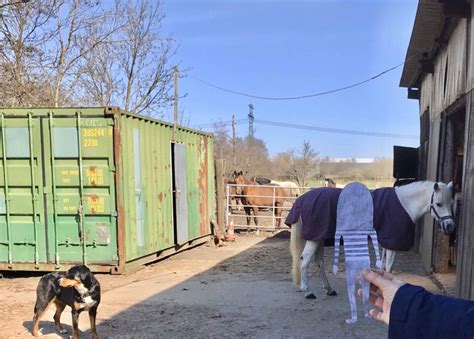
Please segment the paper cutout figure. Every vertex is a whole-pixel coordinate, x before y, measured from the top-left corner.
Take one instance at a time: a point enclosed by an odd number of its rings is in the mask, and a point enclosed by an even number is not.
[[[335,239],[335,254],[333,268],[333,273],[336,274],[338,269],[339,249],[340,238],[342,237],[344,241],[344,249],[346,269],[346,277],[347,289],[351,313],[351,318],[346,320],[346,323],[355,323],[357,320],[357,310],[355,294],[356,280],[359,276],[361,286],[363,291],[363,300],[364,310],[366,318],[370,318],[368,313],[369,309],[368,299],[369,295],[369,285],[361,274],[362,270],[366,268],[370,268],[370,259],[368,245],[368,236],[370,236],[374,247],[377,261],[376,266],[381,268],[381,263],[377,240],[377,235],[373,225],[373,202],[372,197],[367,187],[359,183],[351,183],[344,188],[339,197],[337,208],[337,215]]]

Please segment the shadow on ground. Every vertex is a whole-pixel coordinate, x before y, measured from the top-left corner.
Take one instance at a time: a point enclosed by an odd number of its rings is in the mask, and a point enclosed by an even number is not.
[[[338,292],[339,296],[326,296],[312,262],[310,269],[310,287],[316,293],[317,300],[306,300],[290,280],[291,262],[288,248],[289,232],[283,231],[272,237],[257,237],[251,234],[237,236],[236,242],[220,248],[202,246],[176,255],[129,275],[121,276],[98,275],[104,292],[98,314],[98,332],[101,337],[126,338],[237,338],[241,337],[282,338],[387,338],[387,329],[385,325],[364,319],[361,306],[359,302],[359,322],[353,325],[346,324],[345,319],[350,315],[343,271],[336,276],[327,273],[331,285]],[[417,283],[433,290],[437,289],[424,272],[417,256],[412,253],[405,253],[397,256],[395,270],[403,270],[399,277],[413,283]],[[33,303],[33,287],[37,282],[36,278],[16,286],[19,292],[12,292],[10,299],[24,292],[22,310],[31,309],[31,313],[17,315],[18,325],[23,324],[23,329],[11,328],[10,334],[31,332]],[[53,306],[44,316],[40,324],[44,334],[54,333]],[[88,316],[84,311],[79,319],[83,337],[90,337]],[[333,255],[333,248],[325,248],[326,273],[330,271]],[[63,326],[70,331],[71,317],[67,308],[62,317]],[[9,314],[7,308],[0,315]],[[15,303],[11,302],[7,307],[14,307]]]
[[[291,263],[288,248],[289,232],[281,232],[254,245],[250,248],[161,292],[157,293],[101,322],[99,326],[100,334],[106,337],[139,338],[146,337],[171,337],[175,338],[188,337],[210,338],[245,337],[272,338],[286,337],[341,338],[345,337],[360,338],[385,338],[388,332],[384,325],[364,319],[360,305],[359,322],[352,326],[344,323],[349,313],[344,276],[332,277],[328,278],[340,295],[335,297],[326,296],[319,279],[315,279],[313,270],[311,285],[317,296],[317,300],[306,300],[292,283],[290,277]],[[184,252],[180,260],[185,265],[203,259],[199,250]],[[135,284],[138,289],[146,289],[153,281]],[[332,251],[327,251],[327,256],[332,258]],[[220,250],[214,250],[213,254],[218,255]],[[117,290],[112,292],[123,293]]]

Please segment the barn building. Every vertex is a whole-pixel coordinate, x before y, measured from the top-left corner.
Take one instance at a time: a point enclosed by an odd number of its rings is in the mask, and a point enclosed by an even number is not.
[[[431,216],[427,216],[418,225],[416,246],[421,255],[424,266],[428,271],[445,272],[452,270],[456,275],[456,295],[465,298],[474,299],[474,114],[474,27],[473,23],[474,11],[474,0],[420,0],[401,78],[400,86],[408,89],[408,98],[419,100],[420,121],[419,179],[447,182],[451,180],[456,184],[456,198],[459,207],[456,213],[458,227],[455,236],[443,235]]]

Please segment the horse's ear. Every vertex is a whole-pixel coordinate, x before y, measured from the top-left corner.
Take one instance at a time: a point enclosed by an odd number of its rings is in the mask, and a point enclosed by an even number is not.
[[[453,191],[453,185],[454,187],[453,181],[450,181],[447,186],[447,188],[451,191]]]
[[[439,191],[439,185],[437,181],[434,185],[434,191],[437,192]]]
[[[239,175],[243,175],[243,171],[242,170],[237,173]]]

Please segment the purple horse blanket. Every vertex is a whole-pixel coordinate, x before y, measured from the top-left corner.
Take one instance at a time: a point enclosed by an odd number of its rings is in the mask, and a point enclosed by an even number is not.
[[[300,216],[302,221],[302,235],[304,240],[318,240],[334,238],[336,226],[336,215],[338,199],[342,190],[337,188],[328,188],[324,187],[311,190],[297,198],[284,223],[289,226],[297,222]],[[374,213],[373,224],[377,234],[378,241],[383,248],[398,251],[407,251],[411,249],[414,243],[415,227],[411,219],[402,206],[395,192],[395,188],[381,188],[371,192],[374,205]]]

